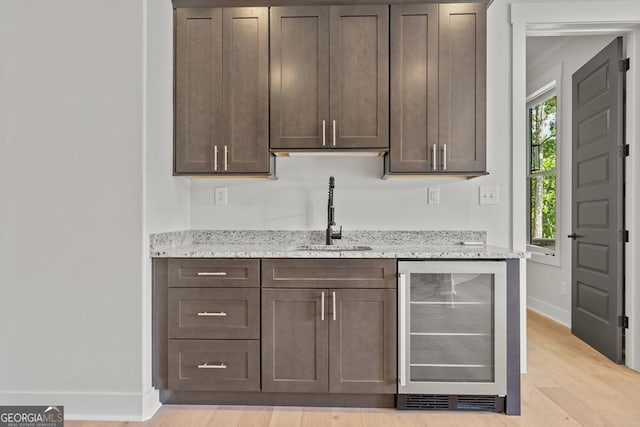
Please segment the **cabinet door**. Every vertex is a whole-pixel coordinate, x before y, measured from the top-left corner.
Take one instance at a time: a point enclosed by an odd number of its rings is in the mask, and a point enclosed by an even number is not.
[[[272,7],[270,13],[271,101],[271,148],[276,149],[299,148],[317,148],[328,147],[327,135],[329,115],[329,8],[324,6],[308,7]]]
[[[359,289],[330,291],[329,348],[329,368],[330,374],[329,391],[336,393],[397,393],[396,342],[396,291],[388,289]]]
[[[327,350],[328,330],[328,316],[322,296],[326,296],[327,291],[312,289],[262,289],[262,390],[272,392],[317,392],[326,393],[328,389],[328,354]],[[322,311],[325,308],[323,321]]]
[[[437,172],[438,118],[438,4],[408,4],[404,5],[394,4],[391,8],[390,34],[391,42],[391,132],[389,167],[390,172]]]
[[[197,8],[199,9],[176,9],[175,92],[175,124],[174,169],[175,173],[205,173],[214,171],[214,147],[221,144],[222,130],[222,9]]]
[[[389,84],[388,5],[359,5],[357,6],[335,6],[330,8],[330,118],[329,129],[332,148],[385,148],[389,146],[388,136],[389,116],[388,118]]]
[[[239,173],[269,173],[268,128],[268,8],[223,8],[223,83],[223,145],[220,150],[222,172]]]
[[[439,119],[440,169],[445,172],[483,172],[486,168],[486,20],[486,5],[478,3],[439,4]]]

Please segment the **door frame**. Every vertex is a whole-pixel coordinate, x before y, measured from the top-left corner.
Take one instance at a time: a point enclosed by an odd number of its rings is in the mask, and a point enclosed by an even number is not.
[[[631,70],[627,73],[626,140],[631,147],[631,155],[626,162],[626,201],[625,214],[628,219],[640,214],[640,186],[632,184],[640,182],[640,150],[634,154],[640,134],[640,124],[633,120],[640,111],[640,3],[633,1],[600,1],[591,3],[589,8],[576,7],[579,3],[571,2],[546,3],[542,9],[539,2],[519,3],[511,4],[512,44],[512,195],[512,248],[524,249],[526,245],[526,102],[526,38],[528,34],[567,35],[602,34],[625,35],[626,55],[631,58]],[[626,244],[625,265],[626,286],[625,291],[625,312],[630,321],[626,334],[626,366],[640,371],[640,287],[632,285],[640,280],[640,267],[631,262],[640,252],[640,227],[630,227],[630,241]],[[526,337],[526,271],[525,261],[521,261],[520,278],[522,284],[521,295],[521,336]],[[520,344],[526,351],[526,338]],[[526,366],[526,357],[522,357],[522,366]]]

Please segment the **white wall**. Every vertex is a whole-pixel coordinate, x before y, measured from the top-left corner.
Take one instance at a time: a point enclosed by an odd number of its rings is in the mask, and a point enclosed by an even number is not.
[[[8,334],[10,320],[8,316],[9,297],[6,272],[7,268],[7,250],[8,246],[7,233],[8,226],[7,219],[8,199],[7,201],[9,175],[7,165],[7,146],[6,141],[7,135],[6,117],[8,113],[7,96],[0,96],[0,340]],[[0,15],[0,56],[5,52],[5,46],[8,41],[7,32],[6,16],[4,13]],[[9,357],[8,351],[0,351],[0,378],[5,378],[10,367],[8,363]],[[7,62],[3,60],[0,63],[0,94],[6,93],[7,89],[7,81],[6,77],[7,69]],[[0,390],[4,389],[3,382],[4,381],[0,380]]]
[[[189,178],[172,177],[173,165],[173,17],[171,0],[142,0],[146,7],[147,27],[146,48],[146,120],[145,124],[146,200],[146,225],[150,233],[189,228],[190,215],[189,204]]]
[[[182,230],[190,228],[190,183],[188,178],[177,178],[172,176],[173,152],[173,20],[171,0],[142,0],[144,11],[144,48],[143,77],[145,81],[143,97],[144,120],[143,125],[144,131],[142,140],[144,180],[144,217],[142,247],[143,256],[142,297],[142,310],[139,314],[141,318],[143,335],[141,364],[143,393],[149,396],[146,412],[143,408],[142,418],[152,415],[159,402],[156,395],[152,391],[151,364],[152,352],[152,324],[151,311],[152,295],[151,262],[149,255],[148,234],[172,230]]]
[[[193,228],[306,229],[322,229],[326,228],[328,179],[331,174],[336,178],[335,203],[336,207],[336,222],[346,230],[369,229],[488,229],[490,240],[506,246],[508,241],[503,224],[507,221],[506,183],[493,176],[466,180],[458,178],[437,178],[425,179],[393,178],[382,181],[382,160],[378,158],[281,158],[277,160],[278,180],[234,179],[192,179],[192,224]],[[500,206],[478,205],[478,187],[480,185],[499,185],[502,189]],[[226,186],[228,190],[228,206],[214,206],[214,187]],[[427,205],[427,186],[440,187],[440,205]],[[490,163],[496,163],[500,153],[493,152],[490,157]]]
[[[571,233],[571,149],[572,133],[571,124],[572,114],[571,93],[572,74],[615,38],[613,35],[601,36],[541,37],[534,39],[528,37],[527,43],[544,44],[547,53],[531,59],[527,64],[527,85],[532,91],[548,71],[558,66],[562,66],[561,92],[559,98],[561,123],[559,123],[558,154],[559,163],[558,190],[558,214],[557,235],[561,238],[558,254],[559,267],[530,260],[527,264],[527,306],[570,327],[571,320],[571,245],[567,243],[565,236]],[[563,296],[560,291],[561,280],[567,283],[567,293]]]
[[[41,1],[1,0],[2,47],[0,153],[1,179],[1,301],[0,404],[62,404],[68,418],[141,420],[157,407],[157,396],[150,388],[150,306],[146,231],[188,227],[188,182],[171,178],[171,9],[169,1],[157,2],[122,0],[71,0]]]

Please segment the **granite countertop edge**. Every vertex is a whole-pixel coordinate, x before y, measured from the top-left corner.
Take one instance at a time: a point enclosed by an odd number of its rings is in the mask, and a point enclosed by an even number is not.
[[[155,258],[343,258],[349,259],[380,258],[413,259],[521,259],[527,257],[527,253],[485,244],[486,232],[478,231],[357,231],[346,233],[344,241],[339,241],[328,251],[318,239],[320,232],[293,231],[207,230],[188,230],[176,232],[158,233],[150,235],[150,257]],[[354,246],[364,246],[372,248],[365,250],[353,250]],[[473,245],[465,245],[461,242],[473,242]],[[312,246],[311,250],[304,246]]]

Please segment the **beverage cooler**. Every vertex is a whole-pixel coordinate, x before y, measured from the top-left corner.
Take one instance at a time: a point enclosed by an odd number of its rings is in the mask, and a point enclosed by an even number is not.
[[[398,265],[399,278],[398,313],[399,319],[398,344],[398,409],[442,409],[503,411],[506,392],[506,263],[502,261],[400,261]]]

